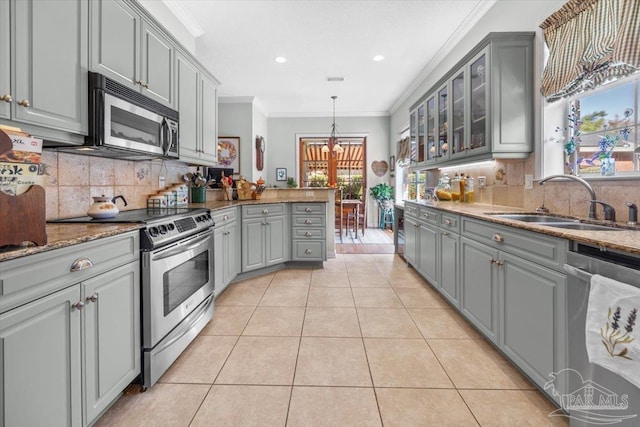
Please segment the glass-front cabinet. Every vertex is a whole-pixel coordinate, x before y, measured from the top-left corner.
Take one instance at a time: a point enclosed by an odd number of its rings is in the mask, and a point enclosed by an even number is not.
[[[448,97],[449,89],[446,84],[437,91],[437,107],[438,113],[437,117],[438,139],[438,161],[448,160],[449,156],[449,95]]]
[[[470,107],[471,115],[470,128],[469,155],[475,154],[488,151],[487,137],[487,124],[488,98],[487,94],[488,82],[488,71],[486,62],[487,52],[485,50],[470,62],[471,89],[470,94]]]
[[[438,158],[438,148],[436,144],[437,139],[436,124],[436,114],[435,96],[431,96],[425,101],[426,107],[426,164],[434,163]]]
[[[417,108],[410,113],[410,160],[411,166],[415,166],[417,162],[417,113],[418,115]]]
[[[415,143],[415,166],[423,165],[428,169],[445,164],[450,165],[495,158],[526,158],[533,149],[533,33],[491,33],[472,50],[447,74],[411,108],[411,125],[412,139]]]
[[[451,107],[451,150],[450,157],[455,158],[465,154],[466,147],[465,104],[465,71],[463,68],[451,81],[451,90],[452,94]]]

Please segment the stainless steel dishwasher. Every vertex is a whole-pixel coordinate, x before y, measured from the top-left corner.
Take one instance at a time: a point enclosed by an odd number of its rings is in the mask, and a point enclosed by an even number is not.
[[[608,424],[636,427],[640,425],[640,389],[622,377],[598,365],[590,363],[586,347],[585,326],[589,296],[591,276],[597,274],[640,288],[640,258],[626,253],[596,247],[588,245],[574,243],[572,250],[568,253],[566,266],[567,276],[568,355],[568,398],[567,402],[591,397],[591,403],[580,409],[572,409],[563,404],[564,409],[568,411],[571,418],[570,426],[590,426]],[[626,409],[608,409],[609,404],[624,403],[625,399],[629,403]],[[609,396],[603,401],[597,393],[605,393]]]

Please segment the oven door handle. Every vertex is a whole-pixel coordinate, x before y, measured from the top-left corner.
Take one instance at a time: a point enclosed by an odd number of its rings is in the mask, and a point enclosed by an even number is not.
[[[201,245],[203,241],[207,240],[211,238],[212,233],[210,230],[207,234],[196,239],[185,242],[174,247],[170,250],[162,253],[152,258],[152,261],[157,261],[171,257],[175,255],[180,254],[186,251],[194,249]]]
[[[169,335],[170,339],[160,347],[154,349],[154,353],[158,354],[170,347],[177,341],[191,330],[193,326],[197,324],[206,314],[209,308],[213,303],[214,299],[213,294],[208,297],[208,301],[198,309],[198,312],[194,312],[190,314],[187,318],[187,323],[177,328]]]

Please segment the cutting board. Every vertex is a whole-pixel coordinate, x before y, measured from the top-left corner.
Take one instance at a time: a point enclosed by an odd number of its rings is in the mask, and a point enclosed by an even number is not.
[[[13,245],[19,245],[25,242],[32,242],[38,245],[44,245],[47,243],[45,209],[45,191],[43,187],[35,185],[29,188],[26,192],[17,196],[13,196],[0,192],[0,212],[2,212],[2,218],[0,218],[0,246]]]

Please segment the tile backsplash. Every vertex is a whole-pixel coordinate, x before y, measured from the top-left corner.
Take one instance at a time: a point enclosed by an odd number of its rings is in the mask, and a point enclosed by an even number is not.
[[[85,215],[95,196],[105,195],[111,197],[122,194],[129,204],[125,207],[118,201],[119,210],[126,210],[146,207],[147,197],[159,190],[159,177],[164,175],[167,186],[173,183],[180,183],[184,174],[195,169],[181,162],[156,160],[151,161],[131,161],[79,155],[44,149],[42,159],[49,177],[46,187],[46,219],[66,218]]]
[[[494,165],[448,172],[450,177],[454,176],[455,172],[467,173],[475,178],[475,202],[523,208],[529,211],[533,211],[544,203],[551,213],[586,218],[588,211],[590,198],[588,192],[581,184],[570,181],[551,181],[541,185],[534,181],[532,189],[524,189],[524,174],[534,175],[534,155],[524,160],[497,160]],[[623,223],[628,220],[628,209],[624,203],[631,202],[640,206],[640,179],[623,179],[617,178],[613,180],[591,180],[590,184],[593,188],[598,199],[611,205],[616,209],[617,222]],[[484,190],[478,190],[477,176],[486,176],[487,186]],[[428,172],[435,175],[428,177],[428,182],[437,182],[440,171]],[[600,205],[597,209],[598,218],[603,218]]]

